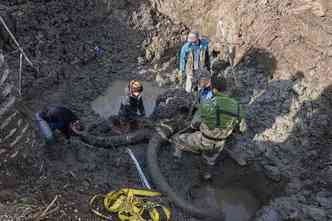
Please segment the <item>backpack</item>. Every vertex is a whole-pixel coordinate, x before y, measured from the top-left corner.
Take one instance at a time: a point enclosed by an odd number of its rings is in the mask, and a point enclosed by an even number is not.
[[[225,96],[221,95],[217,95],[206,103],[199,105],[199,111],[201,118],[202,122],[206,124],[210,129],[220,128],[224,128],[229,127],[229,124],[233,124],[234,127],[240,124],[242,115],[239,103],[235,99]]]

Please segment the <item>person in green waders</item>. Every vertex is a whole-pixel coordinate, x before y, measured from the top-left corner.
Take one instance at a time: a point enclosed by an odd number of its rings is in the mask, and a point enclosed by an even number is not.
[[[194,115],[195,120],[192,123],[192,128],[194,131],[190,133],[183,133],[172,138],[175,145],[174,157],[180,159],[183,151],[188,151],[201,154],[207,166],[207,169],[204,175],[204,179],[208,180],[212,178],[211,172],[219,155],[223,150],[227,139],[234,131],[237,127],[242,132],[247,128],[244,119],[244,113],[239,103],[234,99],[224,94],[226,91],[226,80],[216,77],[212,77],[211,81],[212,97],[211,97],[203,102],[198,103],[196,111]]]

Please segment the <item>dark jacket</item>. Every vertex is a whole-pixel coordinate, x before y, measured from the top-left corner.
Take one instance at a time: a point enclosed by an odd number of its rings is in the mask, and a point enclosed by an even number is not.
[[[52,130],[58,129],[59,130],[67,137],[65,138],[69,138],[74,134],[72,130],[71,129],[70,124],[80,119],[70,110],[67,108],[60,106],[50,106],[45,109],[45,110],[41,112],[41,116],[49,125]]]
[[[128,93],[127,96],[126,96],[122,99],[120,108],[119,112],[119,116],[124,118],[127,119],[132,119],[141,116],[145,116],[145,110],[142,97],[141,95],[137,97],[133,96]]]

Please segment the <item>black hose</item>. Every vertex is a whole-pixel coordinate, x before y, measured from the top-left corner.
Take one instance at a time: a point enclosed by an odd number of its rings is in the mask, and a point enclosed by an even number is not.
[[[158,155],[159,149],[163,140],[158,134],[154,134],[150,140],[148,147],[147,154],[147,159],[148,167],[151,176],[154,183],[161,192],[169,197],[173,202],[177,206],[182,209],[189,214],[202,220],[211,221],[224,221],[223,215],[221,211],[216,209],[201,209],[196,207],[191,203],[180,197],[172,188],[168,183],[164,176],[163,176],[159,167],[158,160]]]
[[[201,219],[207,221],[223,221],[223,215],[221,211],[216,209],[201,209],[196,207],[189,202],[179,196],[170,186],[165,178],[162,174],[158,162],[158,155],[163,139],[160,135],[154,132],[150,129],[142,129],[138,131],[130,134],[117,136],[105,137],[100,137],[92,135],[85,133],[80,134],[81,139],[85,142],[91,145],[103,148],[110,148],[125,145],[133,144],[141,142],[150,139],[147,151],[147,161],[149,170],[154,183],[160,191],[169,197],[173,201],[175,205],[182,209],[190,215]]]
[[[83,133],[79,134],[81,140],[84,142],[93,146],[104,148],[109,148],[121,146],[126,145],[141,143],[141,142],[148,141],[151,136],[152,132],[153,133],[151,129],[142,129],[136,132],[124,135],[105,137],[95,136],[88,133]]]

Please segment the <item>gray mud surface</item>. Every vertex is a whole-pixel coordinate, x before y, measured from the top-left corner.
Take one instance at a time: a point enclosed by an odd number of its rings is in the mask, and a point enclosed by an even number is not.
[[[95,2],[89,1],[34,1],[12,4],[13,13],[18,14],[18,29],[17,36],[29,55],[40,71],[37,73],[25,65],[23,92],[25,96],[26,103],[36,111],[48,104],[62,104],[74,110],[86,124],[100,120],[91,108],[91,102],[104,92],[114,79],[128,79],[132,77],[143,78],[136,75],[137,69],[136,59],[140,54],[139,46],[143,38],[142,34],[131,29],[125,20],[115,13],[105,14]],[[46,147],[38,141],[25,160],[21,155],[1,167],[0,217],[5,218],[17,217],[18,220],[24,220],[40,208],[50,203],[55,196],[59,196],[57,203],[60,209],[47,220],[92,220],[95,216],[90,213],[88,202],[90,197],[98,193],[106,193],[111,190],[122,187],[139,187],[140,185],[136,172],[124,149],[112,150],[95,149],[85,146],[78,140],[73,139],[70,144],[63,141],[53,147]],[[7,55],[9,66],[16,67],[17,56]],[[94,46],[102,47],[104,52],[101,57],[95,58]],[[15,206],[7,206],[5,205],[25,205],[14,210]],[[128,9],[136,5],[129,3]],[[114,9],[119,12],[127,13],[120,9]],[[14,68],[12,76],[16,76]]]
[[[142,65],[150,59],[144,50],[151,37],[159,31],[160,35],[173,34],[172,41],[162,42],[156,49],[154,56],[158,58],[158,50],[162,50],[168,58],[173,56],[179,41],[179,36],[185,30],[177,24],[175,29],[160,30],[155,27],[167,27],[174,25],[169,21],[146,7],[146,1],[106,1],[68,0],[59,1],[49,0],[17,1],[1,1],[17,19],[17,37],[35,65],[37,72],[24,64],[23,87],[24,101],[31,111],[37,111],[47,104],[63,104],[77,113],[86,125],[97,124],[93,129],[93,135],[108,136],[113,133],[106,128],[110,125],[93,110],[91,103],[107,93],[107,89],[116,81],[123,81],[132,78],[148,81],[159,79],[158,83],[164,84],[169,76],[159,76],[151,66],[160,64]],[[36,213],[44,209],[58,195],[57,204],[58,210],[49,216],[46,220],[99,220],[90,211],[88,201],[95,194],[104,193],[123,187],[141,187],[137,172],[124,147],[115,149],[102,149],[89,146],[76,139],[66,142],[59,136],[60,142],[54,146],[46,147],[39,138],[34,146],[26,149],[15,158],[5,161],[1,159],[0,180],[0,220],[31,220]],[[266,151],[267,147],[275,143],[254,140],[263,131],[271,127],[277,117],[287,113],[294,81],[277,81],[267,86],[266,77],[255,62],[250,59],[236,70],[242,78],[238,79],[242,90],[234,89],[233,93],[251,108],[249,112],[251,122],[259,122],[255,125],[249,124],[249,133],[234,139],[236,150],[245,149],[249,162],[248,167],[240,167],[224,154],[214,172],[215,180],[211,183],[204,182],[201,178],[203,165],[199,156],[186,154],[182,162],[175,164],[171,155],[173,148],[166,144],[159,156],[161,168],[163,173],[178,193],[187,199],[196,201],[202,192],[207,185],[217,189],[239,188],[247,193],[239,196],[240,201],[248,202],[240,207],[251,209],[246,216],[252,216],[260,206],[269,204],[275,198],[283,199],[285,184],[290,177],[284,178],[276,168],[277,162],[269,159],[279,159],[277,154],[288,154],[282,152]],[[18,67],[17,62],[18,54],[14,51],[6,51],[6,60],[12,72],[12,81],[16,80]],[[146,143],[130,146],[146,171],[145,158]],[[172,221],[195,220],[170,204],[174,214]],[[94,49],[97,45],[103,50],[102,55],[97,56]],[[217,199],[229,203],[235,199],[231,196],[226,199]],[[261,105],[266,105],[271,109],[258,110]],[[308,181],[313,172],[303,174]],[[317,178],[316,193],[323,184],[318,183]],[[284,167],[284,174],[288,174],[288,167]],[[157,19],[162,19],[166,23],[158,23]],[[273,210],[266,208],[267,214]],[[288,160],[292,157],[281,156]],[[318,161],[314,166],[319,169]],[[287,140],[281,145],[287,146]],[[329,161],[323,158],[324,164]],[[308,159],[314,163],[316,159]],[[160,72],[167,70],[168,66]],[[266,101],[267,96],[271,102]],[[257,164],[254,160],[262,162]],[[298,192],[302,190],[299,186]]]

